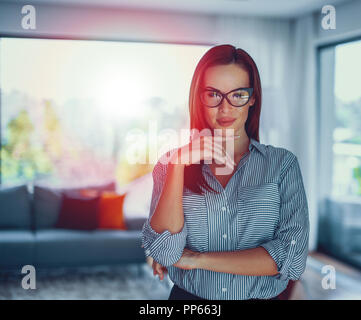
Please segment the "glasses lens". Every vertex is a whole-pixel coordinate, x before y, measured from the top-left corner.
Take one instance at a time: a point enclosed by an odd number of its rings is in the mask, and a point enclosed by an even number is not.
[[[216,91],[206,90],[201,93],[201,99],[202,103],[208,106],[212,107],[217,106],[220,102],[222,98],[222,96]]]
[[[237,106],[241,106],[247,103],[250,97],[249,92],[241,89],[236,91],[231,92],[228,96],[228,98],[233,105]]]

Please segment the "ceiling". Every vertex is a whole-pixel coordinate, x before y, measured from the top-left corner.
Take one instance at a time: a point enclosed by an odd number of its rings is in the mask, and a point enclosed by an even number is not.
[[[173,12],[202,13],[211,14],[228,14],[244,16],[257,16],[268,17],[291,18],[316,11],[320,11],[324,5],[335,5],[352,0],[31,0],[32,5],[40,4],[73,5],[120,8],[139,9]],[[16,2],[23,3],[23,0],[14,0],[10,2]]]

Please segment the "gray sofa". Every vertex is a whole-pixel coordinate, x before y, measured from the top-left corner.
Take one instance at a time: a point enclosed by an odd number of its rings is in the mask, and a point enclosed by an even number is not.
[[[0,188],[0,271],[15,270],[21,271],[23,265],[32,265],[36,268],[61,267],[69,267],[133,263],[145,263],[144,251],[141,247],[141,229],[148,213],[150,188],[149,181],[149,174],[144,180],[148,181],[147,192],[148,197],[144,197],[143,190],[143,201],[145,205],[140,209],[144,212],[133,214],[128,213],[132,206],[130,202],[138,198],[133,195],[138,192],[135,183],[121,190],[122,192],[132,190],[125,198],[128,210],[124,215],[126,225],[128,230],[113,230],[97,229],[89,231],[55,228],[61,203],[61,190],[38,186],[31,187],[24,185]]]

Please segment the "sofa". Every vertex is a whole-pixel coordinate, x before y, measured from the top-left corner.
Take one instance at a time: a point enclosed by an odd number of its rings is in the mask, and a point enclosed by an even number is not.
[[[0,188],[0,271],[15,270],[21,272],[21,268],[25,265],[32,265],[36,268],[72,267],[132,263],[142,263],[146,262],[144,251],[141,245],[141,229],[148,215],[152,189],[152,176],[148,174],[117,190],[118,193],[127,193],[124,200],[123,215],[127,230],[106,230],[102,229],[88,230],[79,230],[60,228],[56,228],[61,202],[61,192],[67,189],[37,185],[33,186],[27,185],[20,185]],[[71,188],[72,192],[80,188]]]

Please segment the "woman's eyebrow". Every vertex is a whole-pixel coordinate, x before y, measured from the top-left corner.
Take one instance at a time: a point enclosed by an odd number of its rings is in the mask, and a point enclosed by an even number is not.
[[[205,87],[205,89],[209,89],[207,88],[220,91],[219,89],[211,87],[212,86],[209,86]]]
[[[204,88],[206,89],[210,89],[222,92],[219,90],[219,89],[211,87],[212,86],[208,86]],[[229,92],[239,89],[243,88],[245,87],[241,87],[233,89]]]

